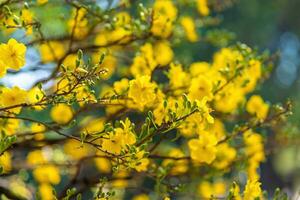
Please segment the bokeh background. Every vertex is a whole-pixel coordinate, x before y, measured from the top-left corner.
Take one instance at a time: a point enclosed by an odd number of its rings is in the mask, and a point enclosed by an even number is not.
[[[185,52],[185,46],[180,45],[176,48],[176,54],[179,55],[178,59],[188,63],[191,60],[210,60],[214,51],[222,45],[233,44],[237,41],[245,43],[252,47],[256,47],[260,51],[269,51],[274,61],[273,70],[269,78],[256,92],[260,93],[266,100],[272,103],[280,102],[284,102],[288,99],[292,100],[294,104],[294,114],[286,124],[283,130],[277,136],[279,138],[273,138],[272,130],[269,130],[269,141],[266,147],[270,147],[271,151],[266,162],[262,164],[261,168],[262,180],[264,189],[272,193],[276,187],[282,188],[287,192],[291,194],[300,190],[300,104],[300,79],[299,75],[300,59],[300,0],[211,0],[216,3],[219,1],[226,5],[227,8],[220,12],[215,14],[221,20],[220,24],[212,29],[210,34],[213,35],[213,31],[223,31],[228,40],[222,41],[215,38],[217,45],[213,46],[203,43],[197,43],[188,47],[193,49],[194,54],[186,56],[192,51]],[[40,62],[37,50],[28,48],[27,64],[22,73],[14,74],[11,73],[0,81],[7,86],[18,85],[24,88],[30,88],[33,83],[48,76],[53,68],[51,65],[43,65],[43,67],[34,69]],[[45,34],[60,36],[64,34],[67,30],[63,23],[65,19],[66,8],[62,7],[50,7],[46,12],[42,10],[37,10],[37,16],[43,23],[42,29],[46,30]],[[153,2],[152,1],[138,1],[147,4]],[[18,38],[20,34],[17,32],[12,36]],[[101,5],[107,1],[99,1]],[[272,143],[276,141],[275,145]]]

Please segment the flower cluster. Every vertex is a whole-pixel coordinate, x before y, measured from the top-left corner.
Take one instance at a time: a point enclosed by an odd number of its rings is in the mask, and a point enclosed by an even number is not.
[[[6,182],[15,185],[7,198],[18,199],[33,199],[35,194],[41,199],[71,199],[75,198],[100,199],[175,199],[183,194],[186,199],[204,198],[209,199],[222,198],[251,200],[263,197],[260,180],[259,165],[266,159],[265,148],[265,138],[260,132],[264,126],[273,125],[290,112],[290,106],[277,106],[276,110],[258,94],[257,87],[269,73],[265,65],[266,57],[244,44],[216,46],[209,59],[205,59],[188,45],[214,45],[203,30],[210,26],[209,21],[219,21],[218,17],[210,14],[216,12],[213,1],[204,0],[186,1],[157,0],[143,4],[132,1],[110,1],[106,6],[94,1],[60,1],[56,2],[38,0],[23,4],[16,1],[0,3],[1,38],[0,53],[0,77],[21,73],[25,64],[28,71],[50,67],[49,77],[37,80],[27,90],[17,86],[9,87],[1,80],[0,93],[0,169],[8,177]],[[28,60],[27,49],[33,52],[39,58],[36,66]],[[45,20],[40,12],[49,12],[63,12]],[[48,25],[41,26],[49,20]],[[52,25],[56,27],[53,32]]]

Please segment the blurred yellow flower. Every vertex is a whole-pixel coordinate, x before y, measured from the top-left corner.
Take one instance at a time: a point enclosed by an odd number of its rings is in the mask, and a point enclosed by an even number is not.
[[[0,66],[2,68],[8,68],[16,70],[18,70],[23,66],[25,65],[25,59],[26,47],[24,44],[20,43],[14,39],[12,37],[8,42],[7,44],[1,44],[0,47],[0,53],[1,57],[0,58],[0,65],[4,65],[5,66]],[[3,70],[4,69],[0,70],[3,71]]]
[[[70,33],[71,34],[72,34],[74,38],[79,39],[81,39],[85,37],[88,33],[88,21],[86,17],[86,14],[87,12],[85,8],[82,8],[78,9],[73,9],[72,16],[71,14],[71,18],[68,22],[68,29]]]
[[[143,110],[146,105],[148,106],[152,104],[155,100],[156,97],[155,92],[156,85],[150,81],[150,76],[141,76],[134,79],[129,82],[129,86],[128,97],[132,99],[137,106],[142,110]]]
[[[256,116],[257,118],[262,120],[266,118],[269,110],[269,105],[265,103],[263,99],[258,95],[255,95],[251,96],[247,103],[246,108],[247,111],[251,114],[257,115]]]
[[[219,198],[225,197],[224,196],[226,192],[226,184],[224,182],[220,181],[213,183],[209,183],[211,182],[203,181],[205,182],[201,182],[198,187],[198,192],[203,198],[208,199],[212,198],[213,199],[212,197]]]
[[[217,141],[216,137],[213,134],[203,131],[199,134],[199,138],[195,139],[191,139],[188,143],[189,149],[190,149],[191,157],[194,161],[201,163],[205,163],[209,164],[213,162],[215,160],[217,151],[216,144],[217,146]]]
[[[49,1],[47,0],[37,0],[37,3],[41,5],[47,3]]]
[[[93,151],[92,147],[86,144],[83,144],[79,141],[71,139],[70,139],[65,142],[63,147],[65,154],[70,156],[71,159],[78,160],[82,159],[82,158],[90,155],[94,152]]]
[[[55,165],[50,164],[46,164],[36,167],[33,171],[33,175],[35,179],[36,180],[40,183],[45,183],[58,184],[60,181],[61,180],[59,170]]]
[[[27,163],[30,165],[41,165],[47,163],[47,159],[46,159],[42,150],[36,150],[29,152],[27,156]]]
[[[145,75],[150,76],[152,72],[158,64],[154,56],[154,50],[152,44],[148,43],[147,43],[141,47],[140,50],[140,54],[136,55],[134,59],[133,58],[133,63],[130,68],[130,71],[134,77],[139,77],[137,76]]]
[[[56,105],[52,108],[50,113],[52,120],[59,124],[65,124],[69,122],[73,117],[73,109],[69,106],[65,104],[60,104]]]
[[[195,25],[194,20],[193,18],[192,20],[192,18],[188,16],[185,16],[180,19],[180,22],[184,29],[186,37],[190,42],[195,42],[199,40],[197,39],[199,39],[197,34]]]
[[[36,140],[40,140],[44,139],[44,132],[46,131],[46,127],[42,124],[38,123],[32,123],[31,126],[31,132],[36,134],[34,136],[34,137]]]
[[[209,6],[208,8],[208,3],[207,1],[209,0],[197,0],[197,8],[200,15],[205,16],[209,15],[210,11]]]
[[[245,188],[244,192],[243,197],[244,200],[253,200],[257,198],[260,198],[262,194],[261,188],[260,187],[261,183],[257,181],[250,181],[248,180],[246,185]]]
[[[170,173],[174,175],[177,175],[182,174],[187,172],[188,168],[188,160],[184,159],[174,160],[176,159],[165,159],[162,163],[163,166],[167,166],[171,167]],[[183,152],[179,149],[178,148],[174,148],[168,153],[168,157],[169,156],[173,158],[182,158],[185,156]]]
[[[65,53],[65,48],[63,43],[55,41],[48,41],[46,42],[41,44],[39,47],[40,52],[42,61],[45,63],[52,62],[50,61],[55,61],[60,59],[63,58],[63,57]]]
[[[146,194],[137,194],[139,195],[135,195],[132,199],[133,200],[150,200],[149,196]]]
[[[9,109],[7,110],[16,114],[20,113],[22,107],[21,105],[27,102],[28,98],[27,93],[25,90],[19,88],[19,87],[16,86],[12,88],[2,88],[1,91],[2,92],[0,95],[0,103],[1,107],[14,107],[10,109]]]
[[[53,193],[54,188],[49,184],[47,183],[43,183],[39,185],[38,188],[39,193],[41,198],[41,200],[51,200],[55,199],[55,197]]]
[[[8,173],[12,168],[11,154],[10,153],[6,151],[6,152],[3,153],[0,157],[0,166],[2,167],[3,171],[3,173]]]
[[[160,42],[156,42],[154,46],[154,56],[157,63],[157,64],[161,66],[165,66],[169,64],[172,60],[174,56],[174,54],[172,48],[170,47],[170,43],[167,41],[158,41]]]
[[[192,78],[191,84],[189,89],[189,93],[188,95],[191,100],[197,100],[201,101],[205,96],[207,99],[207,100],[211,100],[213,97],[212,88],[213,90],[213,85],[210,79],[209,78],[202,75],[199,75],[199,76],[193,79]]]
[[[176,19],[177,15],[177,8],[176,8],[171,0],[166,0],[162,1],[160,0],[156,0],[153,6],[153,13],[151,31],[153,35],[160,37],[165,38],[169,37],[173,30],[173,21]]]
[[[136,142],[136,138],[134,134],[131,129],[131,123],[128,118],[124,121],[126,122],[121,121],[122,127],[123,128],[115,128],[113,132],[108,133],[107,136],[109,138],[103,139],[102,146],[103,150],[116,154],[120,154],[122,149],[126,147],[126,145],[131,145],[135,143]]]

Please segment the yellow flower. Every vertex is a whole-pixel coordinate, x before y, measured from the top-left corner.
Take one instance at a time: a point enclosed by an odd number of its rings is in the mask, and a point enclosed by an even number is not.
[[[34,137],[36,140],[40,140],[44,139],[44,134],[42,134],[46,131],[46,127],[42,124],[36,123],[32,123],[31,126],[31,132],[35,133]]]
[[[221,170],[221,169],[225,169],[230,166],[230,165],[234,160],[236,158],[236,154],[237,154],[235,149],[229,146],[229,144],[225,143],[224,143],[217,146],[217,155],[215,160],[213,164],[214,167]]]
[[[64,145],[64,152],[68,155],[69,155],[71,159],[78,160],[82,158],[91,154],[93,149],[90,148],[92,147],[84,143],[83,145],[80,141],[78,141],[71,139],[69,141],[68,139]]]
[[[212,196],[215,197],[223,197],[225,195],[226,191],[226,186],[224,182],[219,181],[215,183],[212,183],[205,181],[200,184],[199,184],[198,188],[198,192],[202,197],[206,199],[210,199]],[[212,199],[214,199],[213,197]]]
[[[197,7],[199,14],[203,15],[201,16],[205,16],[209,15],[210,11],[209,6],[208,8],[208,4],[207,1],[209,0],[197,0]]]
[[[152,34],[155,36],[163,38],[168,38],[171,34],[173,30],[173,26],[172,21],[168,19],[169,18],[163,15],[157,15],[155,19],[153,16],[153,20],[151,30]]]
[[[49,1],[47,0],[37,0],[37,3],[40,5],[45,4]]]
[[[128,186],[128,181],[124,178],[128,177],[129,173],[128,175],[128,171],[122,170],[119,171],[113,174],[113,178],[114,177],[117,179],[111,182],[112,186],[113,187],[120,188],[124,188]]]
[[[97,102],[94,94],[90,91],[88,87],[84,86],[79,86],[81,87],[78,87],[73,91],[76,92],[76,97],[77,101],[80,106],[83,106],[88,103],[92,102],[94,102],[92,103]]]
[[[222,49],[214,54],[213,58],[213,62],[212,67],[216,70],[222,70],[227,69],[231,72],[233,73],[237,67],[238,66],[237,63],[243,61],[243,55],[238,51],[231,48],[222,48]]]
[[[79,9],[73,9],[72,16],[71,14],[71,18],[68,22],[68,28],[70,33],[77,39],[83,39],[88,33],[88,21],[86,17],[85,18],[86,12],[87,12],[85,8],[81,8]]]
[[[202,117],[205,121],[203,122],[206,122],[210,124],[213,124],[214,123],[214,119],[210,114],[210,113],[212,110],[207,105],[207,99],[205,96],[201,101],[197,100],[196,99],[196,103],[201,113]]]
[[[216,137],[218,141],[223,140],[225,137],[226,132],[225,127],[222,121],[218,119],[214,119],[214,123],[210,124],[210,126],[208,128],[208,132],[209,132],[213,133]]]
[[[2,60],[0,58],[0,78],[4,76],[5,74],[6,76],[6,68]]]
[[[175,20],[177,16],[177,9],[173,3],[173,1],[169,0],[156,0],[153,6],[154,13],[156,12],[157,15],[164,15],[168,17],[170,21],[171,20]]]
[[[4,65],[4,68],[10,68],[15,70],[19,70],[21,67],[25,65],[25,59],[26,47],[24,44],[20,43],[19,43],[14,39],[12,38],[11,40],[10,38],[7,44],[1,44],[0,47],[0,56],[1,54],[0,61],[0,65]],[[0,66],[2,69],[3,67]],[[4,69],[0,70],[3,71],[3,70]]]
[[[53,192],[54,188],[48,183],[43,183],[39,185],[38,188],[39,193],[41,198],[41,200],[51,200],[55,199]]]
[[[171,168],[170,173],[174,175],[178,175],[187,172],[188,168],[188,160],[184,159],[177,160],[171,159],[164,159],[164,161],[162,163],[163,166],[170,166]],[[168,153],[168,156],[175,158],[181,158],[185,156],[183,152],[179,149],[175,148]]]
[[[210,64],[206,62],[194,62],[196,63],[192,63],[189,68],[189,70],[191,74],[193,77],[197,76],[201,74],[203,75],[208,72],[209,72],[210,68]]]
[[[246,147],[246,154],[249,156],[253,156],[255,153],[262,152],[264,151],[263,140],[262,136],[260,134],[252,132],[252,130],[248,130],[250,131],[245,132],[243,137]]]
[[[74,70],[76,66],[77,55],[75,54],[70,54],[63,60],[63,64],[67,70]]]
[[[156,98],[155,91],[156,85],[150,81],[150,76],[141,76],[134,79],[129,82],[129,86],[128,97],[132,99],[137,105],[142,111],[146,105],[148,105],[146,106],[152,105]]]
[[[51,117],[56,123],[61,124],[65,124],[69,122],[73,117],[73,109],[69,106],[65,104],[59,104],[57,105],[56,105],[52,108],[50,113]]]
[[[32,89],[28,91],[28,102],[31,104],[38,104],[42,99],[45,95],[43,91],[39,88],[37,87],[36,87],[32,88]],[[42,110],[45,106],[33,106],[34,109],[38,110]]]
[[[7,173],[11,170],[12,166],[11,155],[9,152],[4,152],[0,157],[0,165],[3,169],[3,173]]]
[[[180,133],[185,137],[191,137],[195,136],[198,131],[198,130],[202,130],[207,124],[206,124],[202,115],[198,112],[186,118],[183,122],[179,127]]]
[[[216,137],[214,135],[204,131],[199,134],[199,138],[197,139],[192,139],[188,142],[189,150],[190,148],[191,158],[195,161],[201,163],[205,163],[209,164],[213,162],[211,161],[214,161],[216,157],[217,149],[216,147],[217,141]]]
[[[131,17],[129,13],[127,12],[121,11],[123,12],[118,12],[115,17],[115,25],[121,27],[123,27],[129,24],[130,24],[131,20]]]
[[[240,189],[238,185],[237,186],[236,182],[233,182],[232,187],[230,189],[230,193],[231,193],[234,200],[242,200],[240,194]]]
[[[179,127],[180,132],[183,136],[187,137],[191,137],[193,136],[200,131],[203,130],[210,125],[214,123],[214,119],[210,114],[211,110],[207,105],[207,97],[203,97],[201,101],[197,100],[194,103],[198,106],[199,112],[197,112],[187,117]],[[178,109],[177,107],[176,112],[177,110],[176,114],[181,112],[180,110],[184,111],[184,107],[183,109]]]
[[[191,100],[201,100],[205,97],[208,99],[206,100],[211,100],[213,96],[212,90],[213,88],[212,82],[209,79],[209,78],[202,75],[201,75],[196,78],[192,79],[191,84],[189,90],[189,96]]]
[[[248,64],[249,66],[243,70],[243,72],[240,77],[238,77],[235,81],[240,83],[244,92],[247,93],[248,93],[254,90],[256,86],[258,80],[261,76],[261,62],[257,60],[251,59]]]
[[[260,176],[260,173],[259,175],[258,170],[260,166],[260,162],[257,161],[253,158],[255,157],[250,157],[248,161],[247,170],[247,174],[248,180],[259,180]]]
[[[0,131],[6,134],[7,135],[11,135],[15,134],[18,129],[20,126],[20,120],[16,119],[0,119]],[[1,135],[0,137],[1,139]]]
[[[112,43],[125,44],[130,41],[132,33],[131,31],[126,28],[120,27],[116,27],[114,30],[109,33],[108,37],[109,43]]]
[[[245,145],[245,153],[248,159],[248,163],[247,170],[248,179],[252,181],[253,180],[257,180],[259,179],[259,175],[257,171],[257,169],[259,166],[260,162],[264,161],[265,159],[264,148],[263,139],[261,135],[257,133],[252,132],[252,130],[248,130],[250,131],[245,132],[243,137]]]
[[[92,134],[90,135],[102,132],[104,129],[105,119],[103,118],[96,118],[94,119],[88,120],[88,122],[83,126],[82,131],[83,132],[87,134]]]
[[[149,196],[146,194],[137,194],[139,195],[135,195],[132,199],[133,200],[150,200]]]
[[[39,46],[39,48],[41,56],[42,61],[45,63],[61,59],[64,56],[65,52],[65,48],[63,43],[54,41],[50,41],[45,43],[44,43]]]
[[[127,118],[124,123],[122,120],[121,123],[123,127],[121,128],[115,128],[113,132],[108,133],[107,136],[109,138],[103,139],[102,146],[103,150],[116,154],[120,154],[122,149],[126,147],[126,145],[132,145],[136,142],[136,138],[134,133],[133,133],[131,129],[132,129],[130,120]]]
[[[170,47],[170,43],[167,41],[160,41],[156,43],[155,42],[154,49],[154,56],[156,61],[158,65],[163,66],[165,66],[169,64],[172,60],[174,56],[174,54],[172,48]]]
[[[154,53],[152,44],[148,43],[147,43],[141,47],[140,50],[140,54],[139,54],[134,58],[133,63],[130,68],[130,70],[133,76],[136,77],[142,75],[148,75],[150,76],[152,71],[154,70],[157,65],[157,63],[154,57]]]
[[[127,28],[120,26],[116,26],[115,29],[111,30],[107,30],[105,29],[101,31],[95,39],[95,44],[103,47],[108,45],[109,44],[123,44],[127,43],[131,40],[132,32],[132,31]]]
[[[185,87],[189,84],[189,78],[188,73],[187,73],[183,70],[181,65],[179,64],[177,64],[171,63],[170,66],[169,74],[168,75],[170,81],[170,87],[174,88],[175,89],[181,89]]]
[[[245,185],[244,196],[243,194],[244,198],[242,199],[247,200],[254,200],[258,197],[261,197],[262,193],[261,189],[260,187],[261,183],[257,181],[249,181],[248,179],[246,186]]]
[[[47,164],[45,165],[43,165],[39,166],[33,170],[33,175],[35,179],[36,180],[40,183],[46,183],[57,184],[59,183],[61,179],[60,177],[59,170],[55,165]]]
[[[94,42],[96,45],[103,46],[107,45],[109,42],[109,31],[105,30],[102,30],[96,37]]]
[[[47,161],[43,153],[43,151],[39,150],[36,150],[29,152],[27,156],[27,163],[31,165],[37,165],[46,164],[47,162]]]
[[[114,82],[113,86],[114,90],[117,93],[115,94],[121,95],[126,93],[129,87],[129,80],[125,78],[124,78],[119,81]]]
[[[102,173],[109,173],[111,172],[111,168],[112,166],[110,160],[104,157],[100,157],[105,155],[103,152],[98,151],[97,154],[99,157],[96,157],[94,160],[96,168]]]
[[[137,154],[136,152],[135,158],[136,157],[133,161],[128,161],[133,163],[130,163],[131,167],[135,169],[135,170],[139,172],[146,171],[148,166],[150,162],[150,160],[144,156],[145,152],[144,150],[139,150]]]
[[[1,107],[10,107],[17,106],[17,107],[12,108],[7,111],[9,111],[17,114],[21,112],[22,107],[16,105],[20,105],[27,102],[27,93],[26,91],[19,88],[19,87],[16,86],[12,88],[4,88],[3,87],[2,92],[0,95],[0,103]]]
[[[170,106],[171,102],[170,100],[169,103],[169,104],[166,109],[163,103],[163,101],[162,101],[156,106],[155,107],[155,108],[153,112],[155,120],[155,123],[159,125],[160,125],[164,122],[168,121],[169,119],[168,112],[168,108],[172,109],[172,106]]]
[[[241,88],[236,87],[232,84],[230,84],[226,86],[228,87],[223,88],[222,91],[217,94],[215,100],[215,109],[222,112],[226,113],[230,113],[236,110],[240,104],[244,101],[245,97],[243,92]]]
[[[172,22],[176,19],[177,15],[177,8],[176,8],[171,0],[166,0],[162,1],[160,0],[156,0],[153,7],[153,13],[151,31],[153,35],[160,37],[165,38],[169,37],[172,32],[173,27]]]
[[[257,118],[262,120],[266,118],[269,110],[269,105],[265,103],[261,97],[257,95],[253,95],[249,100],[247,103],[246,108],[247,111],[251,114],[257,115],[256,116]]]
[[[44,93],[40,88],[36,87],[32,88],[28,93],[28,102],[34,104],[40,101],[41,101],[45,94]]]
[[[32,34],[33,30],[33,26],[29,24],[33,23],[33,13],[31,11],[27,9],[23,9],[22,12],[21,18],[25,24],[30,25],[26,27],[27,31],[26,29],[26,34],[28,35]]]
[[[185,16],[181,18],[180,22],[183,27],[187,38],[190,42],[194,42],[198,41],[198,36],[196,31],[195,22],[194,24],[194,19],[190,18],[192,17]]]

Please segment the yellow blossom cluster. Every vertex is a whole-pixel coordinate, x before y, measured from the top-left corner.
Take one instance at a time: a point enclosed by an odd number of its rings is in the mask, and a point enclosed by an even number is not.
[[[246,146],[245,148],[245,152],[248,158],[248,165],[247,169],[248,175],[249,180],[256,180],[256,182],[259,178],[259,175],[257,171],[257,170],[259,167],[260,162],[264,161],[265,160],[264,147],[263,139],[261,135],[257,133],[254,133],[250,130],[244,133],[244,141]]]
[[[167,38],[172,34],[173,28],[173,23],[177,17],[177,13],[178,11],[177,9],[171,0],[167,0],[163,1],[155,1],[154,5],[153,6],[153,13],[152,20],[151,33],[156,36],[163,38]]]
[[[206,23],[219,20],[218,16],[211,15],[217,2],[206,0],[183,1],[157,0],[145,4],[132,1],[107,1],[107,5],[93,1],[57,1],[39,0],[24,4],[5,2],[0,10],[1,21],[4,25],[0,30],[5,38],[0,45],[0,79],[9,73],[16,74],[24,71],[20,68],[28,65],[30,70],[50,68],[49,78],[38,79],[27,89],[14,85],[10,87],[1,79],[0,96],[0,171],[8,176],[21,176],[20,188],[36,194],[42,199],[66,199],[81,198],[146,200],[153,199],[174,199],[185,194],[184,199],[190,199],[189,191],[193,191],[192,199],[217,199],[221,198],[253,200],[262,197],[259,167],[265,159],[265,138],[259,131],[265,126],[272,126],[281,115],[288,112],[290,108],[280,107],[278,112],[258,94],[257,86],[268,75],[264,56],[242,43],[214,47],[207,59],[192,46],[212,45],[206,35]],[[50,9],[61,11],[52,25],[43,26],[43,20],[36,8],[46,11]],[[31,48],[39,58],[37,66],[33,66],[26,55],[26,48]],[[25,30],[23,39],[17,41],[11,30]],[[57,23],[63,23],[57,27],[57,35],[48,30]]]
[[[27,156],[27,162],[30,166],[34,167],[33,174],[33,175],[35,179],[39,184],[38,191],[42,199],[48,199],[53,198],[53,185],[57,185],[61,180],[59,169],[54,165],[50,163],[49,162],[49,158],[46,151],[37,150],[30,152]]]
[[[10,39],[7,43],[8,44],[0,44],[0,55],[1,53],[0,62],[0,77],[2,77],[6,74],[6,70],[9,69],[18,70],[25,65],[25,59],[26,47],[24,44],[20,43],[14,39]]]

